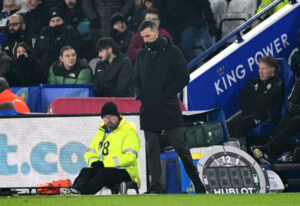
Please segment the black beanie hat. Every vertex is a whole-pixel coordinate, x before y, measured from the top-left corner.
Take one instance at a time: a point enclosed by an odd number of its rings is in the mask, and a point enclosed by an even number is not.
[[[55,8],[51,8],[49,12],[49,22],[52,18],[56,17],[59,17],[63,19],[63,17],[62,13],[59,9]]]
[[[118,12],[114,14],[113,14],[111,18],[111,23],[110,21],[112,27],[116,22],[120,21],[125,22],[126,25],[127,23],[127,21],[125,17],[122,13]]]
[[[104,104],[101,110],[101,115],[102,119],[105,115],[114,115],[120,117],[119,114],[117,106],[112,102],[108,102]]]

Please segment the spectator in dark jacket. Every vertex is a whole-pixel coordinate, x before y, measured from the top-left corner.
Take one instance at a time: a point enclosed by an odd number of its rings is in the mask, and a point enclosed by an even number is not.
[[[131,60],[124,54],[119,51],[117,46],[113,39],[109,37],[102,37],[97,43],[96,47],[99,53],[99,58],[102,60],[97,63],[95,71],[94,80],[94,90],[95,96],[106,97],[133,97],[133,77],[134,69]]]
[[[292,70],[293,70],[295,77],[298,78],[300,77],[300,30],[298,33],[298,50],[292,55],[291,60],[291,65],[290,65]]]
[[[63,12],[64,16],[63,18],[65,23],[66,23],[72,26],[76,29],[77,29],[78,24],[83,21],[86,17],[84,13],[82,8],[82,4],[81,0],[64,0],[65,3],[63,7]]]
[[[49,9],[47,8],[45,3],[41,0],[27,0],[26,5],[28,11],[25,15],[25,21],[29,28],[31,29],[35,36],[38,36],[41,29],[49,23],[48,18]]]
[[[25,42],[32,48],[34,47],[35,37],[27,26],[22,15],[17,14],[10,17],[8,25],[9,31],[8,37],[2,46],[3,50],[10,56],[12,57],[14,55],[14,51],[17,44],[21,42]]]
[[[101,36],[101,37],[110,35],[109,34],[110,26],[110,20],[113,14],[117,12],[121,13],[127,18],[130,16],[134,9],[135,4],[135,0],[108,0],[110,1],[104,0],[83,0],[83,9],[91,24],[90,25],[91,32]]]
[[[280,114],[281,108],[284,98],[284,84],[282,78],[276,74],[276,70],[279,66],[277,61],[274,57],[270,56],[263,56],[259,61],[259,76],[252,79],[242,90],[239,97],[239,104],[241,108],[242,112],[236,116],[227,123],[231,139],[232,138],[239,138],[244,137],[250,130],[258,125],[263,122],[270,122],[277,123],[280,118]]]
[[[158,10],[154,8],[148,8],[150,9],[146,9],[144,13],[144,19],[147,20],[152,20],[157,25],[160,37],[161,36],[167,36],[171,43],[173,43],[173,40],[170,34],[164,28],[160,27],[160,14]],[[126,52],[126,53],[130,58],[133,62],[135,62],[137,53],[143,48],[143,44],[144,42],[141,36],[140,31],[133,36],[129,46]]]
[[[119,13],[117,13],[113,15],[111,21],[111,28],[110,35],[118,45],[121,53],[126,53],[126,51],[134,34],[128,27],[128,23],[126,19],[123,14]]]
[[[10,71],[7,75],[7,81],[9,82],[10,86],[33,86],[38,85],[41,83],[46,83],[45,79],[44,81],[43,73],[40,62],[35,56],[30,46],[24,42],[21,42],[15,47],[14,52],[12,69]]]
[[[170,33],[174,39],[175,43],[179,45],[187,61],[189,61],[196,57],[200,53],[196,53],[195,45],[203,47],[203,50],[205,50],[215,43],[215,38],[212,37],[217,34],[217,28],[216,23],[214,19],[209,0],[163,0],[159,1],[156,1],[160,4],[155,5],[160,11],[162,15],[161,19],[163,23],[163,27],[167,29]]]
[[[49,26],[44,27],[41,31],[35,45],[35,49],[41,60],[44,73],[44,76],[48,79],[49,68],[52,63],[58,59],[60,50],[63,46],[68,45],[72,46],[78,52],[80,45],[79,34],[71,25],[65,24],[61,13],[57,10],[52,10],[50,15]]]

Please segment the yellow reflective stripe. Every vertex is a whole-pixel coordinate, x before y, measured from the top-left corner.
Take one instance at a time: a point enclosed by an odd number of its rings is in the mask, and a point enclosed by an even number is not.
[[[138,153],[133,149],[127,149],[122,152],[124,154],[128,152],[130,152],[136,155],[136,158],[138,158]]]
[[[116,168],[120,168],[120,164],[117,156],[113,157],[113,158]]]

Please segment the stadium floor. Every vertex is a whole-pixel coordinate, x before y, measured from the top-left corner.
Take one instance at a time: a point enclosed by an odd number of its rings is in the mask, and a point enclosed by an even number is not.
[[[300,205],[300,193],[278,193],[274,194],[255,194],[233,195],[198,195],[192,194],[170,195],[124,195],[102,196],[28,196],[6,197],[0,197],[1,206],[26,206],[40,206],[53,205],[58,206],[62,205],[64,206],[87,205],[96,206],[94,205],[111,206],[131,205],[138,206],[158,206],[156,205],[173,206],[182,205],[191,206],[195,205],[216,206],[220,205],[225,206],[229,205],[270,206],[281,206],[292,205],[290,206]]]

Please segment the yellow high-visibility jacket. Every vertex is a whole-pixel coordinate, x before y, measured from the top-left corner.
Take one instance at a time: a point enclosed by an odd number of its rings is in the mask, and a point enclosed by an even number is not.
[[[111,168],[126,169],[130,176],[132,180],[140,186],[140,173],[139,166],[138,157],[140,146],[140,142],[136,132],[136,129],[134,125],[124,120],[121,115],[121,120],[117,128],[110,133],[107,133],[104,128],[104,121],[100,126],[91,143],[88,148],[88,151],[84,155],[85,160],[91,168],[92,163],[99,161],[103,161],[104,167],[107,168]]]
[[[287,4],[288,4],[289,0],[284,0],[284,1],[280,3],[266,14],[262,15],[264,16],[259,17],[263,20],[265,19],[268,14],[269,16],[273,14],[279,10]],[[259,13],[274,1],[276,0],[262,0],[260,5],[258,9],[257,10],[256,14],[258,14]]]

